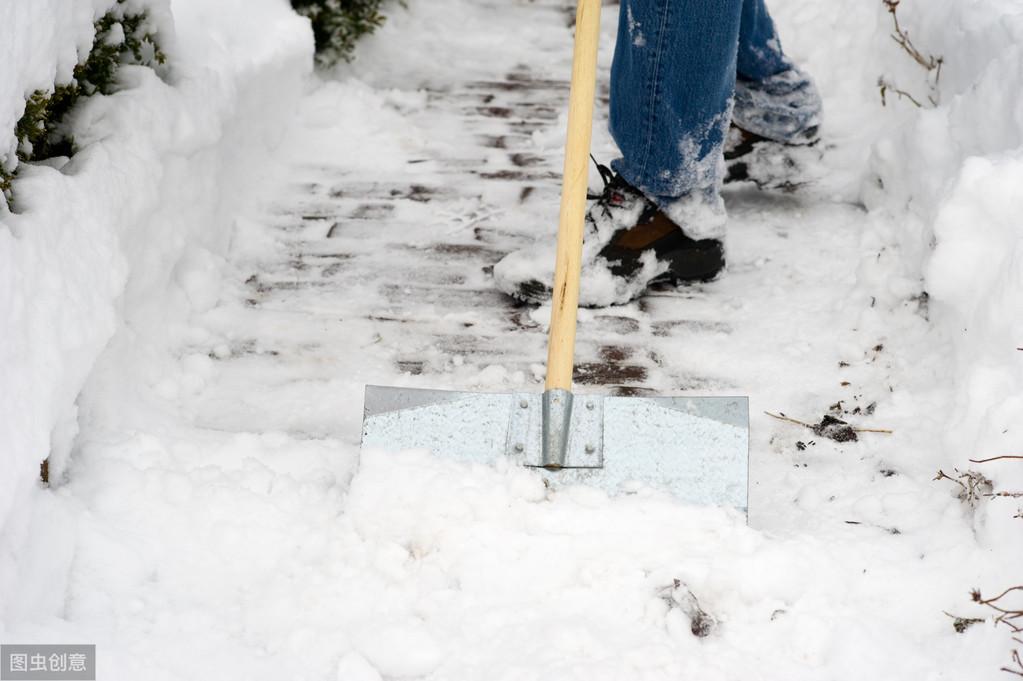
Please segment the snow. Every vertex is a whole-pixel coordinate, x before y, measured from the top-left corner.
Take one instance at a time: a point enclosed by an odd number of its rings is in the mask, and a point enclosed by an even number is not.
[[[195,295],[194,278],[216,272],[215,254],[224,251],[229,234],[223,219],[235,191],[249,181],[294,105],[307,72],[310,40],[303,21],[271,1],[245,4],[245,24],[232,12],[214,13],[203,2],[176,2],[174,8],[182,43],[167,47],[176,57],[174,85],[164,83],[150,70],[131,66],[123,72],[126,89],[112,96],[92,98],[78,113],[77,143],[83,148],[67,166],[24,166],[17,182],[18,214],[3,214],[0,232],[0,318],[7,320],[0,355],[4,388],[0,393],[0,466],[0,525],[3,529],[0,557],[0,591],[8,593],[40,566],[20,558],[25,545],[39,529],[32,512],[35,507],[63,523],[67,509],[48,509],[54,501],[36,486],[41,459],[49,457],[51,477],[61,480],[77,430],[76,399],[101,352],[119,327],[132,316],[161,319],[169,310],[142,310],[139,302],[169,288]],[[24,103],[22,92],[52,87],[53,78],[68,79],[79,49],[92,43],[92,21],[110,4],[18,3],[2,7],[18,40],[9,45],[13,78],[4,77],[3,119],[9,132]],[[33,589],[24,589],[25,600],[13,596],[0,600],[0,613],[32,606]],[[63,582],[68,560],[56,557],[50,588]],[[188,307],[180,294],[163,304]],[[271,26],[278,39],[265,41]],[[58,588],[46,600],[60,599]]]
[[[890,39],[890,16],[874,3],[778,0],[772,5],[789,55],[813,74],[824,99],[823,150],[814,185],[791,195],[727,189],[729,272],[717,282],[580,315],[580,356],[590,360],[619,343],[648,371],[642,385],[660,394],[749,394],[751,402],[751,514],[681,504],[651,488],[613,497],[584,485],[551,490],[537,473],[503,462],[473,465],[422,451],[358,452],[364,384],[502,391],[541,389],[545,309],[517,313],[486,293],[494,281],[460,251],[428,251],[438,243],[472,246],[478,229],[500,253],[550,236],[557,213],[556,186],[542,178],[526,200],[515,181],[486,183],[460,167],[502,161],[507,154],[474,139],[484,123],[458,116],[466,82],[506,77],[565,78],[570,48],[561,7],[543,2],[485,5],[467,0],[422,0],[400,10],[325,82],[312,77],[309,27],[277,0],[173,0],[172,82],[131,68],[126,91],[89,102],[75,123],[83,149],[67,167],[28,167],[16,188],[24,209],[0,228],[0,471],[0,641],[96,642],[104,679],[346,679],[999,679],[1009,661],[1010,637],[987,622],[956,634],[947,615],[986,616],[968,601],[971,587],[993,594],[1020,580],[1019,499],[1004,497],[961,503],[955,484],[933,480],[936,470],[979,470],[1000,490],[1023,490],[1023,465],[1013,459],[973,464],[968,459],[1020,453],[1017,426],[1023,416],[1023,229],[1017,188],[1023,177],[1023,79],[1019,50],[1023,16],[1010,0],[902,2],[899,18],[922,50],[945,57],[938,106],[919,109],[893,97],[880,107],[879,74],[925,98],[929,77]],[[78,4],[67,27],[45,18],[66,4],[35,2],[0,6],[0,25],[24,27],[25,42],[1,42],[0,119],[15,120],[20,90],[45,86],[75,59],[68,44],[86,42],[91,16]],[[762,414],[771,410],[813,422],[839,399],[854,425],[894,430],[839,444]],[[564,115],[556,112],[522,137],[543,170],[559,167]],[[366,196],[396,187],[440,188],[430,199],[394,202],[390,213],[365,212]],[[716,623],[705,638],[691,634],[691,594]],[[600,67],[607,72],[615,15],[609,6],[604,21]],[[614,155],[609,135],[598,125],[593,150],[600,161]],[[51,487],[36,484],[38,461],[50,455]]]
[[[952,403],[942,443],[946,459],[960,468],[978,468],[963,461],[1009,454],[1019,449],[1018,425],[1023,417],[1023,354],[1018,350],[1023,331],[1023,226],[1018,186],[1023,177],[1023,101],[1019,94],[1023,76],[1019,39],[1023,31],[1023,17],[1015,4],[995,2],[979,13],[977,3],[941,5],[936,11],[911,15],[922,24],[914,39],[945,58],[940,84],[941,106],[917,111],[880,139],[870,165],[885,191],[867,193],[876,212],[906,210],[904,219],[875,236],[881,244],[898,251],[908,262],[908,276],[919,276],[930,297],[930,307],[937,331],[953,346],[947,370],[953,382]],[[994,499],[977,525],[982,544],[1007,550],[1006,563],[1020,565],[1019,527],[1008,521],[1017,506],[1012,498]],[[1023,483],[1023,468],[1010,459],[983,464],[980,470],[1002,489],[1019,490]]]

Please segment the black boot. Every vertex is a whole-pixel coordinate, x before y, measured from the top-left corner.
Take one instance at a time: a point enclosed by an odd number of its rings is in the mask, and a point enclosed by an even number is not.
[[[580,306],[596,307],[625,303],[640,296],[652,284],[660,282],[679,283],[714,279],[724,267],[723,243],[717,239],[694,240],[643,194],[609,169],[597,164],[606,185],[587,212],[583,251]],[[555,250],[553,240],[508,255],[494,267],[494,275],[498,288],[523,301],[540,304],[551,297]]]

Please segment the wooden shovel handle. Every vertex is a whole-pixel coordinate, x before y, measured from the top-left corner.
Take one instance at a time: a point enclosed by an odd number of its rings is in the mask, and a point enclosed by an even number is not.
[[[561,389],[571,391],[578,304],[589,161],[595,93],[601,0],[578,0],[564,168],[550,328],[549,333],[546,390]]]

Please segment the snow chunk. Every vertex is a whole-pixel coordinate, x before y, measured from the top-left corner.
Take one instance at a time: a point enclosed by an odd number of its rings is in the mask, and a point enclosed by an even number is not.
[[[417,623],[389,623],[381,625],[368,627],[356,642],[361,652],[384,676],[402,678],[424,676],[435,670],[444,659],[444,655],[438,643],[422,625]]]
[[[353,652],[346,655],[342,658],[338,666],[337,681],[384,681],[378,670],[365,659],[362,655]]]

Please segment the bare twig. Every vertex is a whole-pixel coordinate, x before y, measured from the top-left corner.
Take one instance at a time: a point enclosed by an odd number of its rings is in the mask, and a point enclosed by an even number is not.
[[[996,607],[994,604],[1001,600],[1011,593],[1018,592],[1023,592],[1023,585],[1017,585],[1007,588],[1002,592],[995,596],[990,598],[984,599],[979,589],[971,591],[971,597],[973,601],[979,604],[991,607]],[[1023,618],[1023,609],[1012,612],[1014,612]],[[1004,612],[1001,608],[995,608],[998,609]]]
[[[1006,625],[1013,633],[1012,640],[1023,646],[1023,639],[1016,635],[1023,632],[1023,608],[1017,608],[1002,602],[1005,597],[1016,592],[1023,592],[1023,584],[1008,588],[996,596],[987,599],[983,598],[980,592],[976,589],[971,592],[971,597],[974,602],[989,608],[998,613],[994,621],[996,625]],[[1003,666],[1000,670],[1023,677],[1023,659],[1021,659],[1020,649],[1012,650],[1011,660],[1014,667]]]
[[[972,508],[976,507],[978,501],[982,498],[992,499],[997,497],[1010,498],[1023,498],[1023,491],[995,490],[993,482],[982,474],[975,471],[960,472],[956,467],[957,477],[952,477],[940,470],[936,474],[935,481],[948,480],[961,487],[958,498]],[[1021,510],[1013,518],[1023,518],[1023,510]]]
[[[891,35],[892,39],[910,55],[917,63],[928,71],[936,71],[935,85],[937,85],[937,80],[940,76],[940,70],[944,58],[931,55],[926,56],[917,49],[910,39],[908,33],[900,25],[897,14],[897,8],[902,0],[882,0],[893,19],[895,33]]]
[[[881,77],[878,81],[883,106],[887,106],[886,92],[890,90],[895,93],[901,98],[905,98],[918,108],[922,108],[922,104],[914,97],[910,93],[895,87],[888,83]]]
[[[1023,460],[1023,455],[1003,455],[982,459],[970,459],[969,461],[973,463],[984,463],[997,460],[1010,459]]]
[[[960,480],[947,475],[944,471],[939,469],[936,476],[933,480],[938,481],[943,479],[948,480],[959,485],[965,489],[966,489],[966,485]]]
[[[953,619],[953,627],[957,633],[963,633],[971,626],[985,622],[986,620],[979,618],[960,617],[952,614],[946,611],[942,613]]]
[[[1009,667],[1003,667],[999,670],[1022,677],[1023,677],[1023,661],[1018,650],[1014,650],[1012,653],[1012,660],[1017,668],[1013,669]],[[1019,639],[1013,639],[1022,643]]]
[[[940,469],[933,480],[948,480],[960,486],[961,490],[958,495],[958,499],[972,508],[976,508],[980,499],[991,495],[994,491],[993,482],[979,472],[973,471],[960,472],[957,467],[953,470],[958,474],[954,477],[950,476]]]
[[[818,426],[813,424],[807,423],[787,416],[783,413],[776,414],[766,411],[765,414],[773,418],[799,425],[812,430],[816,430]],[[852,430],[856,432],[864,432],[888,434],[892,434],[895,432],[891,429],[873,428],[861,428],[853,427]]]
[[[783,414],[784,413],[775,414],[765,411],[764,413],[770,417],[795,424],[800,425],[806,428],[812,429],[813,425],[791,418]]]
[[[901,0],[881,0],[892,18],[894,30],[890,37],[919,65],[928,73],[928,84],[930,91],[926,99],[934,108],[939,104],[938,89],[944,60],[942,56],[926,55],[915,46],[910,38],[908,31],[903,28],[899,21],[897,10]],[[907,92],[895,87],[881,78],[878,83],[883,106],[886,106],[886,94],[888,90],[895,92],[901,98],[905,98],[920,109],[923,105],[920,101]]]

